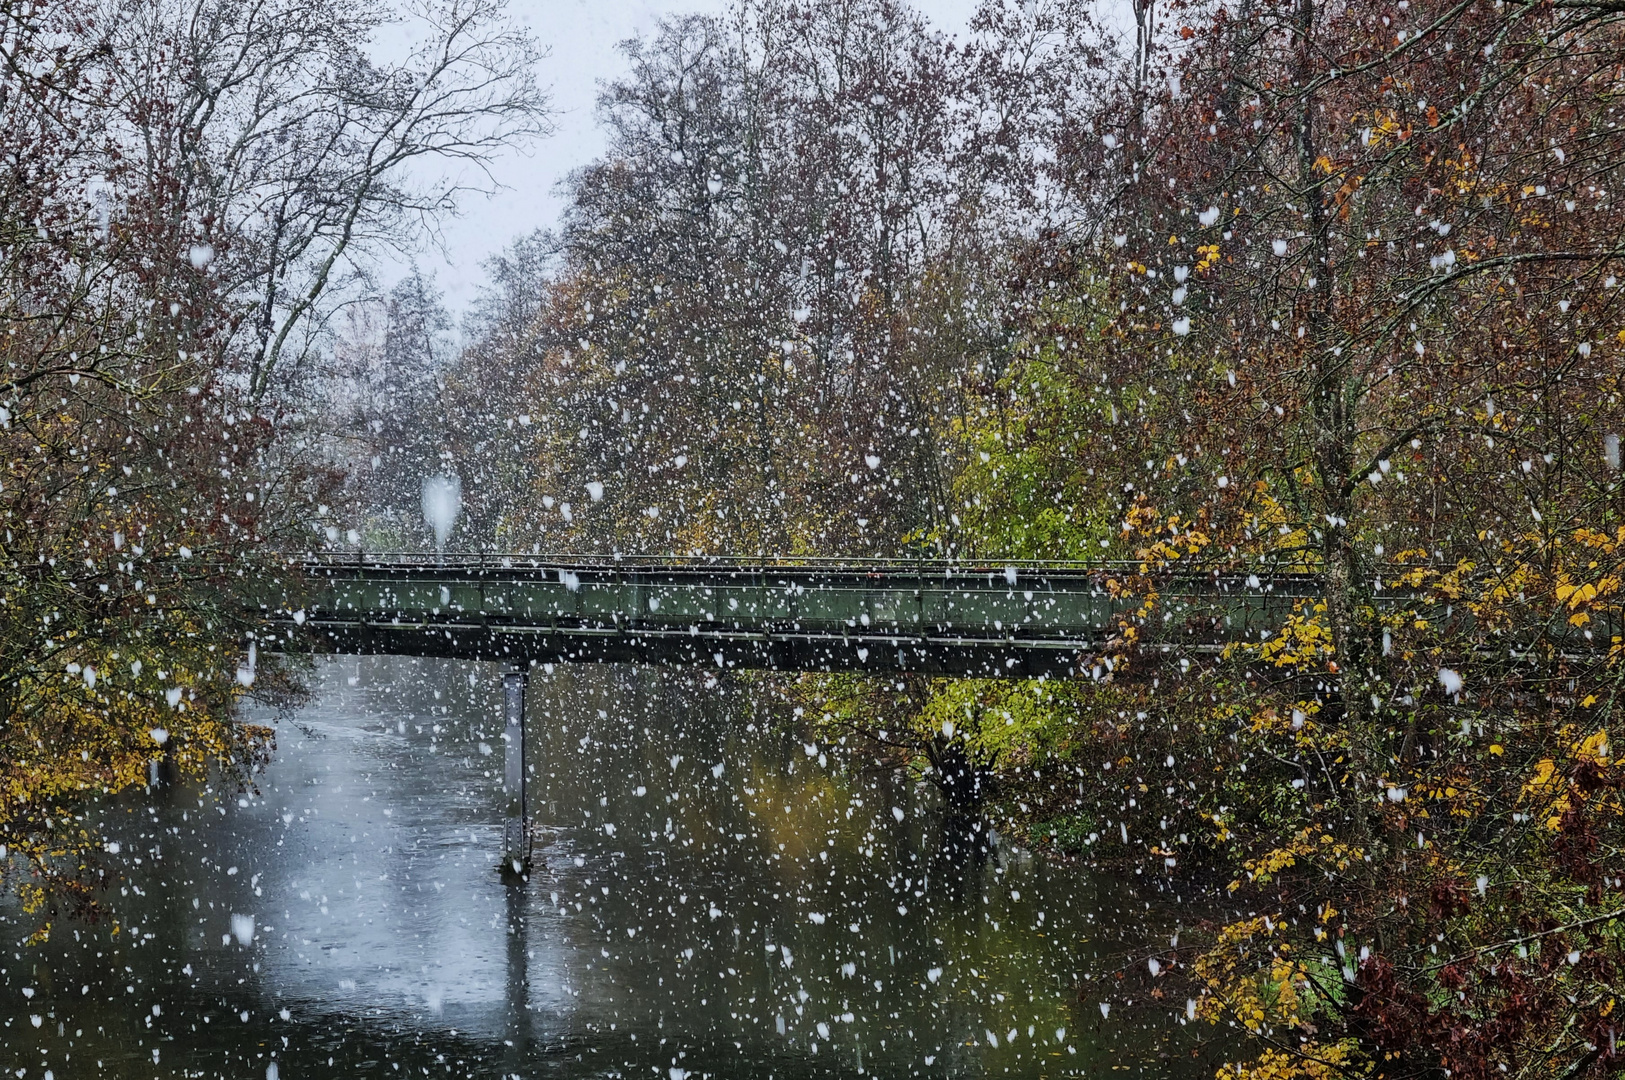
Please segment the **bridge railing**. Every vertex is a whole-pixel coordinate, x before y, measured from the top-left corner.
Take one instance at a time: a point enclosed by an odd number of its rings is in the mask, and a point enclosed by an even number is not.
[[[978,575],[1057,576],[1102,575],[1123,578],[1145,575],[1153,580],[1208,581],[1244,581],[1249,575],[1186,570],[1151,570],[1138,560],[1073,560],[871,557],[780,555],[671,555],[550,552],[546,553],[460,553],[358,551],[309,553],[298,559],[308,571],[349,568],[385,571],[396,569],[414,571],[439,569],[454,572],[549,571],[560,568],[602,571],[663,570],[748,573],[772,570],[804,570],[831,573],[873,573],[941,576]],[[1264,573],[1267,583],[1308,585],[1318,581],[1317,575],[1296,569],[1278,569]]]
[[[357,551],[351,552],[311,552],[299,560],[314,566],[396,566],[466,568],[551,568],[556,566],[737,568],[788,567],[905,570],[920,568],[974,572],[1000,571],[1008,567],[1031,570],[1134,572],[1141,565],[1136,560],[1069,560],[920,558],[890,557],[721,554],[615,554],[560,552],[535,553],[388,551]]]

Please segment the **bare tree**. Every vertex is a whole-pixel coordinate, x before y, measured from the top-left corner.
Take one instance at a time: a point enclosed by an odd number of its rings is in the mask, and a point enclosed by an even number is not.
[[[948,529],[946,437],[977,364],[998,334],[1009,238],[1031,230],[1034,212],[1059,190],[1040,139],[1067,126],[1094,35],[1076,2],[990,5],[964,48],[933,31],[915,11],[894,0],[800,4],[764,0],[739,4],[724,16],[669,20],[654,39],[628,44],[629,74],[607,86],[600,104],[610,152],[575,175],[553,283],[525,305],[528,330],[507,319],[465,359],[484,366],[512,357],[523,399],[511,411],[535,422],[514,436],[535,461],[538,491],[528,502],[535,529],[561,529],[579,543],[741,550],[894,550]],[[472,433],[468,444],[514,448],[514,437]],[[583,504],[585,485],[608,480],[604,501]]]
[[[215,264],[211,284],[238,307],[234,327],[220,348],[253,399],[265,397],[283,371],[290,349],[302,355],[333,291],[365,254],[402,247],[417,239],[474,187],[490,185],[488,165],[495,154],[549,130],[545,97],[532,71],[540,54],[529,36],[507,18],[504,0],[423,0],[408,7],[404,23],[417,39],[402,59],[386,63],[369,52],[369,40],[392,18],[385,5],[336,0],[107,0],[99,19],[109,48],[124,61],[108,70],[117,111],[107,125],[119,158],[108,166],[115,190],[146,193],[149,202],[126,211],[168,218],[172,229],[189,237],[192,261]],[[427,158],[452,167],[443,180],[423,182]]]

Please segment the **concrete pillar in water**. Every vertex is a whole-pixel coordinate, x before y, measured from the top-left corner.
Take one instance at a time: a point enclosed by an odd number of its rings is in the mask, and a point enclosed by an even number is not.
[[[504,671],[503,679],[504,729],[504,760],[503,785],[506,798],[502,868],[506,874],[522,875],[528,870],[530,859],[528,808],[526,793],[524,716],[525,695],[528,673],[523,669]]]

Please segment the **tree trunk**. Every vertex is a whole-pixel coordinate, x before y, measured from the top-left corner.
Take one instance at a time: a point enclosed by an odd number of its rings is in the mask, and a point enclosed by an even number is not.
[[[1310,243],[1305,285],[1312,291],[1306,319],[1314,466],[1320,495],[1324,599],[1335,655],[1334,699],[1329,715],[1344,724],[1350,743],[1350,772],[1357,788],[1379,767],[1371,724],[1369,654],[1370,633],[1366,575],[1348,522],[1354,512],[1352,474],[1358,427],[1355,421],[1360,397],[1351,350],[1338,340],[1332,317],[1333,287],[1332,214],[1327,205],[1324,180],[1315,182],[1320,169],[1316,138],[1317,95],[1308,89],[1314,79],[1311,46],[1317,12],[1314,0],[1300,0],[1298,7],[1296,79],[1302,93],[1298,127],[1298,174],[1305,191],[1305,219]]]

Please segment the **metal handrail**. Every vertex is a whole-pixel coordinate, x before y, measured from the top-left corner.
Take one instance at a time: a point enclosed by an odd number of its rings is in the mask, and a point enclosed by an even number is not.
[[[438,568],[458,570],[583,568],[622,569],[716,569],[741,571],[804,568],[816,570],[889,571],[919,576],[929,572],[999,574],[1013,568],[1017,573],[1142,573],[1144,564],[1137,560],[1079,560],[908,558],[780,555],[674,555],[569,553],[510,553],[356,552],[309,552],[293,560],[312,567],[394,568]],[[1316,577],[1311,573],[1287,571],[1271,574],[1276,579]],[[1212,576],[1212,570],[1184,571],[1185,576]],[[1179,570],[1171,568],[1163,573],[1181,574]]]

